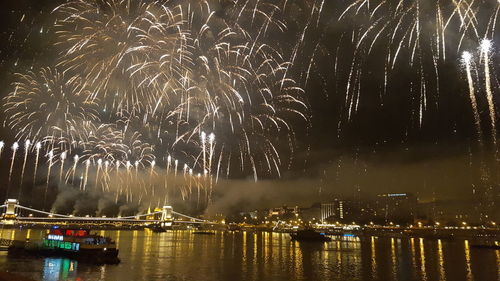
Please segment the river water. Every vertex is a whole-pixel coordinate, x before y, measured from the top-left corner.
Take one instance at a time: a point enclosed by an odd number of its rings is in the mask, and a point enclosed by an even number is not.
[[[260,232],[218,232],[214,235],[196,235],[189,231],[174,231],[163,233],[153,233],[149,231],[99,231],[101,235],[110,236],[117,241],[121,263],[117,265],[96,266],[61,258],[45,258],[23,259],[8,257],[6,252],[0,252],[0,270],[16,273],[38,280],[50,281],[63,280],[194,280],[223,281],[246,280],[274,280],[278,281],[309,280],[378,280],[382,281],[399,280],[447,281],[474,280],[494,281],[500,279],[500,251],[471,248],[469,242],[464,240],[452,241],[429,239],[408,239],[367,237],[362,239],[349,237],[326,243],[311,243],[291,242],[288,234]],[[0,237],[8,239],[23,239],[29,236],[32,240],[41,237],[42,230],[9,230],[5,229],[0,231]]]

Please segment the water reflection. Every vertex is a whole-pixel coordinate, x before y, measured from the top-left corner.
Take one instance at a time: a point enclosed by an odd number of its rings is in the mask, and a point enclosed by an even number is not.
[[[412,239],[373,237],[335,237],[332,242],[309,243],[290,241],[289,234],[260,232],[218,232],[214,235],[196,235],[188,231],[178,231],[162,233],[154,233],[150,231],[104,231],[103,235],[112,237],[118,244],[122,264],[109,266],[97,266],[81,263],[68,259],[47,258],[29,259],[18,259],[10,257],[4,252],[0,252],[0,269],[19,273],[37,280],[207,280],[275,280],[279,281],[310,280],[424,280],[432,281],[461,280],[479,281],[486,280],[498,280],[500,276],[500,251],[483,250],[470,247],[469,241],[430,240],[418,238]],[[20,231],[2,230],[0,234],[2,238],[23,239],[29,236],[32,240],[41,238],[43,230]]]
[[[78,262],[69,259],[57,258],[45,258],[43,268],[43,280],[47,281],[70,280],[68,279],[74,280],[77,275],[77,270]]]
[[[377,275],[377,272],[376,267],[377,269],[376,254],[375,241],[376,237],[373,236],[369,239],[371,240],[370,244],[371,252],[371,269],[372,273],[371,275],[374,279]]]
[[[439,280],[442,281],[446,281],[445,268],[444,262],[443,249],[442,242],[439,238],[437,242],[438,244],[438,248],[439,270]]]
[[[391,261],[392,267],[391,276],[392,278],[390,279],[396,279],[397,269],[396,258],[397,258],[396,254],[395,239],[396,238],[391,238]]]
[[[425,264],[426,261],[425,256],[425,251],[424,240],[423,238],[419,238],[419,242],[420,258],[420,275],[422,280],[425,281],[427,280],[427,276]]]
[[[471,266],[471,264],[470,249],[468,240],[466,240],[464,241],[465,257],[465,262],[467,270],[467,279],[465,280],[469,281],[473,280]]]

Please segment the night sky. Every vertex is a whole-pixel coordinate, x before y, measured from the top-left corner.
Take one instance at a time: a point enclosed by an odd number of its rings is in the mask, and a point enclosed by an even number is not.
[[[488,106],[481,87],[477,88],[478,105],[482,123],[483,139],[479,140],[475,130],[473,114],[468,94],[467,82],[456,47],[460,35],[449,31],[446,59],[434,54],[427,42],[423,41],[419,61],[421,68],[410,65],[408,48],[403,48],[400,59],[389,75],[389,83],[384,91],[384,68],[387,50],[383,40],[375,44],[369,55],[361,55],[355,65],[361,68],[358,110],[348,119],[349,104],[346,104],[346,89],[353,60],[353,43],[348,37],[354,25],[362,23],[363,19],[358,17],[338,22],[339,13],[350,1],[327,1],[322,8],[321,16],[317,23],[315,19],[306,33],[292,75],[302,82],[309,107],[310,123],[305,125],[299,122],[295,131],[296,144],[293,153],[285,152],[281,178],[265,175],[256,184],[250,174],[236,173],[222,181],[215,194],[215,209],[243,202],[250,208],[281,204],[309,204],[336,195],[351,197],[372,195],[383,192],[414,192],[421,200],[470,198],[473,188],[480,190],[493,186],[498,198],[499,182],[495,173],[500,167],[496,158],[488,116]],[[57,54],[52,45],[53,36],[51,28],[54,18],[50,13],[61,1],[19,0],[2,2],[0,12],[0,81],[2,85],[0,96],[5,97],[12,89],[13,74],[50,63]],[[298,39],[313,1],[291,0],[287,12],[288,30],[277,38],[285,49],[290,49]],[[491,58],[493,92],[496,103],[499,95],[498,67],[500,36],[498,31],[492,39],[493,47]],[[426,106],[423,110],[421,125],[419,119],[422,79],[425,86]],[[476,50],[478,42],[466,37],[460,50]],[[8,144],[13,142],[13,134],[5,127],[0,130],[1,138]],[[2,177],[7,177],[9,158],[5,153],[1,161]],[[488,20],[486,13],[478,12],[480,25]],[[494,8],[495,1],[479,1]],[[309,67],[307,85],[304,78]],[[287,147],[289,143],[283,143],[279,146]]]

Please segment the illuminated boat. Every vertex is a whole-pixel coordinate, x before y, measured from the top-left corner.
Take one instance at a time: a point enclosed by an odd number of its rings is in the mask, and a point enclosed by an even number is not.
[[[324,233],[320,233],[312,229],[307,229],[303,230],[299,230],[295,232],[290,233],[291,239],[297,241],[313,241],[326,242],[331,241],[331,238],[326,236]]]
[[[13,241],[8,250],[10,255],[24,255],[47,256],[57,256],[66,257],[77,260],[100,264],[115,264],[120,262],[118,255],[118,250],[114,241],[110,238],[90,233],[90,230],[74,229],[68,229],[52,228],[49,232],[41,241]]]

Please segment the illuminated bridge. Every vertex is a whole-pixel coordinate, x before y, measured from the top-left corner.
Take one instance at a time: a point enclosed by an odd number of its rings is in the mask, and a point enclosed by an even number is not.
[[[7,199],[3,205],[0,205],[0,210],[3,213],[2,220],[3,225],[17,225],[21,224],[44,225],[51,224],[55,225],[62,224],[82,224],[103,225],[126,226],[136,225],[143,226],[153,224],[159,224],[162,226],[171,226],[174,224],[214,224],[210,222],[173,211],[172,206],[164,206],[160,209],[153,212],[131,216],[117,217],[100,217],[64,215],[35,209],[20,205],[17,199]]]

